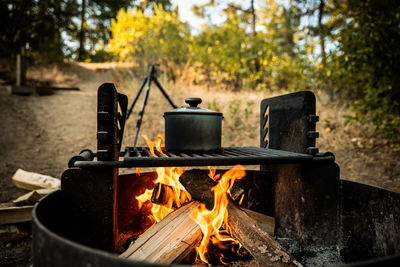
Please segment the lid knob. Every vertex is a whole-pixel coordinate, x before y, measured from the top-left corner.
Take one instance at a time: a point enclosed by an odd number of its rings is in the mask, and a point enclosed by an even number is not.
[[[201,102],[202,104],[202,102],[201,98],[187,98],[186,97],[185,102],[191,106],[189,107],[197,107]]]

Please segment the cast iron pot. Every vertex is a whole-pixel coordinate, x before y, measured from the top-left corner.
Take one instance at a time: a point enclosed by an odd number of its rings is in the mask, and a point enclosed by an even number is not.
[[[221,143],[222,113],[203,108],[197,107],[202,101],[200,98],[188,98],[184,101],[190,106],[183,106],[180,108],[164,113],[165,123],[165,145],[167,150],[172,151],[217,151],[221,150]]]

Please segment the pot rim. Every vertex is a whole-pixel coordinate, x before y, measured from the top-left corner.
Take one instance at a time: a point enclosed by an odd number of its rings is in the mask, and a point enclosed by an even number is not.
[[[222,113],[216,112],[210,113],[212,112],[194,112],[180,111],[178,112],[171,111],[167,112],[164,112],[164,118],[167,115],[195,115],[193,116],[200,115],[206,115],[217,116],[221,116],[222,118]]]

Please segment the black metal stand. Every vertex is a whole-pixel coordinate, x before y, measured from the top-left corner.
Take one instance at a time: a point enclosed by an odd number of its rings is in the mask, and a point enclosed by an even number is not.
[[[151,86],[151,82],[153,81],[173,108],[177,108],[177,107],[172,101],[167,94],[160,84],[155,76],[156,72],[156,71],[155,67],[158,65],[151,65],[149,69],[149,73],[147,77],[146,76],[136,96],[127,113],[127,117],[126,118],[128,119],[139,97],[142,92],[145,85],[147,85],[146,88],[145,92],[141,109],[139,112],[139,117],[137,121],[136,128],[136,132],[133,147],[136,147],[138,136],[142,122],[145,109],[149,95],[150,88]]]

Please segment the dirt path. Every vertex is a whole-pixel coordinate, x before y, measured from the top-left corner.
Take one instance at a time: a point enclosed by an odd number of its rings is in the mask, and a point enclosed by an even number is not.
[[[23,191],[16,189],[10,179],[13,173],[19,168],[30,171],[46,174],[56,177],[60,177],[61,172],[66,169],[69,158],[79,152],[79,149],[88,148],[95,148],[96,134],[96,87],[90,81],[80,84],[81,91],[57,91],[54,95],[44,96],[19,96],[2,94],[0,98],[0,148],[0,170],[1,202],[6,202],[15,197],[16,193],[22,193]]]
[[[92,79],[87,79],[77,84],[81,91],[56,91],[54,95],[44,96],[33,95],[29,96],[10,95],[2,91],[0,96],[0,202],[8,202],[27,192],[14,186],[11,180],[12,175],[18,168],[53,176],[59,178],[63,170],[67,168],[68,160],[84,148],[95,149],[96,141],[96,90],[102,80],[107,80],[107,75],[99,75],[93,73]],[[31,238],[29,237],[23,240],[9,243],[0,243],[0,266],[28,266],[31,262]],[[26,228],[30,230],[29,224]]]

